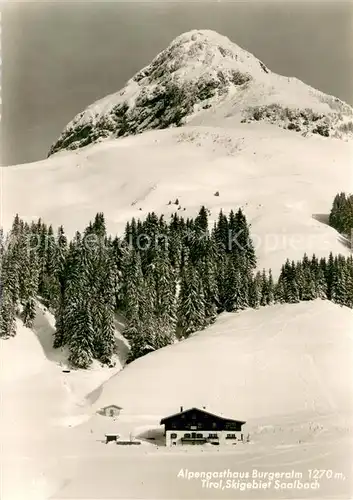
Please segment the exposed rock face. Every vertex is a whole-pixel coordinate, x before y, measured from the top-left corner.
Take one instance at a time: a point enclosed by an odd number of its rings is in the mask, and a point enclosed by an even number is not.
[[[235,123],[264,120],[297,132],[316,133],[326,136],[334,135],[338,137],[352,134],[353,111],[349,105],[338,99],[320,92],[294,78],[287,78],[273,73],[258,59],[232,42],[227,38],[209,30],[193,30],[178,37],[147,66],[130,79],[121,91],[101,99],[80,113],[66,126],[58,140],[51,147],[49,155],[63,149],[75,149],[109,137],[120,137],[153,129],[161,129],[186,124],[211,124],[218,120],[233,118]]]

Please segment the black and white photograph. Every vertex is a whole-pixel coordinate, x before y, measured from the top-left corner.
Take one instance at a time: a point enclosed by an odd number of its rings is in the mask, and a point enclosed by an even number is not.
[[[1,1],[0,336],[0,498],[6,500],[347,500],[353,499],[353,2],[332,0],[34,1]]]

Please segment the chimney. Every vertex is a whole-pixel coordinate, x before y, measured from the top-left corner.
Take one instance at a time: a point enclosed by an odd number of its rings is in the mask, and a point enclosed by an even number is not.
[[[180,412],[183,412],[183,406],[180,406]]]

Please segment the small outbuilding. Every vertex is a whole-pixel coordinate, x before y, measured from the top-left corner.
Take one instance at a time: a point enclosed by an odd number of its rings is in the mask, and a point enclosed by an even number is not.
[[[119,435],[115,433],[106,433],[105,436],[105,443],[108,444],[110,442],[117,442]]]
[[[122,409],[120,406],[114,404],[103,407],[97,412],[101,415],[109,417],[114,417],[112,418],[118,417]]]

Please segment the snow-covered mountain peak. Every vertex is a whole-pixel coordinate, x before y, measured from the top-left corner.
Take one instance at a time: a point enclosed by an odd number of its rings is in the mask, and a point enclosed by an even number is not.
[[[237,45],[231,42],[227,37],[223,36],[212,30],[192,30],[181,35],[174,39],[168,47],[159,54],[157,56],[150,65],[145,68],[137,75],[137,79],[146,74],[151,84],[154,80],[157,83],[161,76],[173,73],[188,80],[207,74],[217,74],[229,70],[238,71],[250,75],[258,76],[262,73],[269,73],[269,70],[254,56]]]
[[[351,107],[337,98],[325,94],[294,78],[283,77],[272,72],[260,60],[225,37],[211,30],[192,30],[177,37],[146,66],[134,75],[121,90],[94,103],[81,112],[66,126],[61,135],[51,148],[49,154],[65,149],[76,149],[105,138],[132,135],[151,129],[163,129],[187,124],[198,125],[212,125],[232,127],[240,122],[259,121],[263,120],[303,134],[317,133],[323,136],[342,137],[353,131],[353,111]]]

